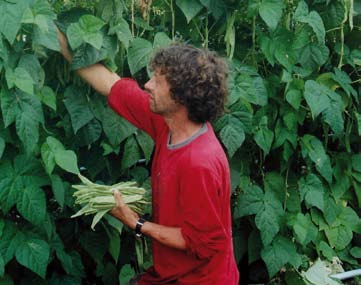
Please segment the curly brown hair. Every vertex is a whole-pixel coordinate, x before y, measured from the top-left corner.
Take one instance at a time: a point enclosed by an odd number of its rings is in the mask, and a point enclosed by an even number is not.
[[[157,71],[164,75],[170,86],[170,90],[172,99],[186,107],[188,111],[188,117],[190,121],[197,123],[203,123],[214,120],[224,112],[225,101],[228,94],[227,85],[228,68],[224,60],[211,51],[194,47],[189,45],[181,44],[177,43],[165,48],[158,50],[150,62],[150,67],[153,71]]]

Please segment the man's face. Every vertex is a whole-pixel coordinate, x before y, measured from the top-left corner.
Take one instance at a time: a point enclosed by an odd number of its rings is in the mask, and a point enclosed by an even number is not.
[[[160,72],[156,70],[151,78],[145,85],[145,89],[150,95],[150,110],[153,112],[163,116],[166,116],[175,112],[179,109],[180,105],[173,100],[170,95],[170,88],[169,84],[166,79],[165,75],[161,74]]]

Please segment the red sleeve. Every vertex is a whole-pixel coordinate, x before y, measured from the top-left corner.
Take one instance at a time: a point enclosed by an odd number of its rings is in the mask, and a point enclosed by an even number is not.
[[[188,168],[184,171],[180,189],[180,200],[183,222],[181,228],[181,232],[186,242],[188,254],[195,254],[198,258],[208,258],[220,251],[226,251],[229,241],[229,237],[226,232],[220,215],[221,211],[226,205],[222,205],[219,194],[220,188],[220,184],[210,170],[203,168]]]
[[[137,83],[137,82],[129,78],[122,78],[115,83],[112,87],[108,99],[108,103],[113,110],[138,128],[142,129],[150,135],[154,141],[156,140],[157,134],[157,130],[160,125],[164,124],[164,120],[160,116],[155,114],[150,111],[149,102],[149,94],[141,89]]]

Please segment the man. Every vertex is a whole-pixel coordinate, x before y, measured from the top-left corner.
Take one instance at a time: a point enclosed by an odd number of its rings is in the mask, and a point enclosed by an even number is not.
[[[151,61],[152,77],[145,85],[144,92],[133,79],[122,79],[100,64],[77,70],[78,74],[96,90],[107,97],[112,109],[137,127],[147,132],[155,142],[155,150],[152,166],[152,221],[144,221],[124,203],[119,192],[115,193],[116,206],[111,213],[126,225],[135,231],[138,236],[144,235],[152,239],[153,266],[145,273],[131,280],[129,284],[148,285],[162,284],[225,285],[238,285],[239,275],[234,259],[231,226],[230,195],[230,176],[228,164],[225,154],[215,135],[209,122],[222,113],[227,93],[227,69],[225,63],[211,52],[184,45],[174,45],[157,52]],[[70,62],[72,57],[68,49],[65,37],[59,32],[59,40],[62,54]]]

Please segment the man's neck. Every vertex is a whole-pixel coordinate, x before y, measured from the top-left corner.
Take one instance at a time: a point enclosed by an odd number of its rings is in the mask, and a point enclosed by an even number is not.
[[[177,144],[182,142],[186,140],[199,131],[203,125],[202,123],[195,123],[189,120],[187,115],[182,113],[175,113],[170,117],[166,117],[165,120],[169,128],[170,134],[170,144]]]

